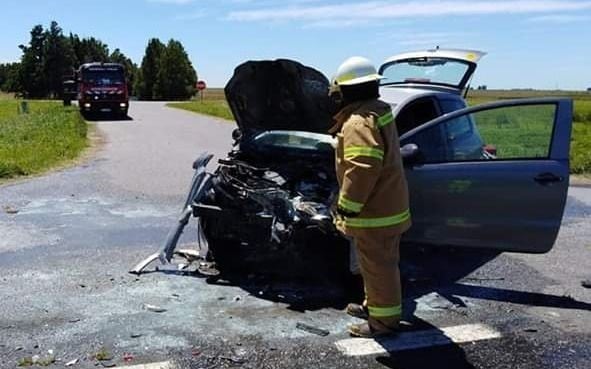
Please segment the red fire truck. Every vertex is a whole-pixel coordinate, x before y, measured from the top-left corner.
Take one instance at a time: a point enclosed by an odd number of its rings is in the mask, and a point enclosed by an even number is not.
[[[129,96],[124,66],[116,63],[88,63],[82,65],[77,72],[78,88],[78,100],[81,113],[100,112],[108,112],[127,117],[129,106]]]

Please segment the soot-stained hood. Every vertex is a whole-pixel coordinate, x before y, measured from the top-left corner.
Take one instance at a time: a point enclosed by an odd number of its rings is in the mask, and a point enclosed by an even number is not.
[[[293,130],[326,133],[332,124],[332,112],[328,96],[329,80],[320,72],[293,60],[279,59],[280,60],[247,61],[236,68],[233,76],[225,87],[225,94],[235,119],[243,135],[249,135],[268,130]]]

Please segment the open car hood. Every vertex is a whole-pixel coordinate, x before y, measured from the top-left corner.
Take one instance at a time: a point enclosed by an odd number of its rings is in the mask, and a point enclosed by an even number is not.
[[[326,133],[332,124],[330,101],[328,97],[329,81],[321,72],[292,60],[281,59],[273,61],[249,61],[240,65],[235,69],[234,74],[225,87],[225,94],[234,117],[243,136],[251,136],[259,132],[271,130],[293,130]]]
[[[477,67],[479,60],[487,53],[475,50],[444,49],[436,49],[406,53],[394,56],[386,60],[378,72],[385,77],[381,84],[385,86],[396,86],[425,88],[446,89],[460,92],[466,88]]]

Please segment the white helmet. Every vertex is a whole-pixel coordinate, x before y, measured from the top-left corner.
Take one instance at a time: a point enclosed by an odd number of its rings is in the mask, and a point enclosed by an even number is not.
[[[347,59],[340,65],[334,78],[334,81],[339,85],[353,85],[360,84],[372,81],[376,81],[385,78],[379,74],[373,64],[367,59],[363,57],[355,56]]]

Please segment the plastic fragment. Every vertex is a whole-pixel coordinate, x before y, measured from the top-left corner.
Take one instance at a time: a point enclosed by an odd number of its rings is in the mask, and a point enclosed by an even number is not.
[[[296,325],[296,328],[303,331],[317,335],[322,336],[327,336],[331,333],[327,330],[321,329],[313,326],[307,325],[308,324],[298,322]]]

